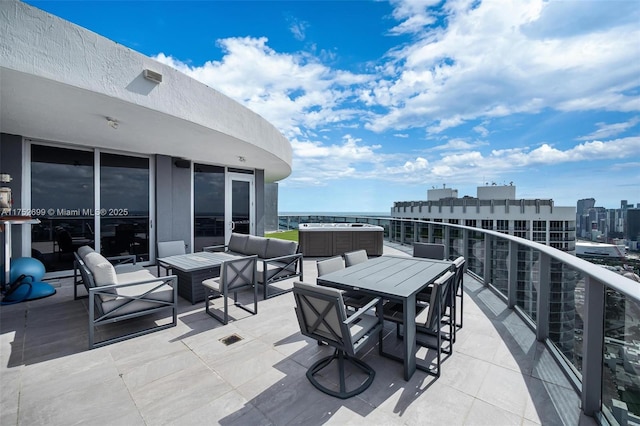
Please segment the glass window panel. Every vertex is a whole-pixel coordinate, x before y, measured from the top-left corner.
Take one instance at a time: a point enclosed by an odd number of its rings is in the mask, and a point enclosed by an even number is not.
[[[225,173],[223,167],[194,164],[194,251],[201,251],[203,247],[224,244],[225,231],[224,224],[225,194]]]
[[[73,268],[73,252],[81,245],[94,245],[94,221],[93,217],[94,187],[94,161],[93,152],[46,146],[32,144],[31,149],[31,206],[41,223],[32,227],[32,256],[43,262],[47,272],[70,270]]]
[[[232,180],[232,220],[234,223],[234,232],[245,234],[250,234],[250,183],[246,181],[240,181]]]
[[[101,251],[106,256],[112,256],[134,254],[142,261],[149,260],[149,158],[102,153],[100,157],[100,209],[101,231]]]
[[[602,403],[620,425],[637,423],[640,416],[640,304],[633,300],[607,287],[605,299],[604,338],[604,359],[602,391]]]

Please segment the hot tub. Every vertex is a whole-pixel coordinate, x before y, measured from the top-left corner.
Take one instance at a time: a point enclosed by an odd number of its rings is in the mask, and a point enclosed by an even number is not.
[[[299,225],[299,245],[303,256],[318,257],[323,257],[339,255],[352,251],[362,249],[366,249],[368,256],[378,256],[382,255],[383,249],[383,241],[384,229],[380,226],[358,223],[305,223]]]

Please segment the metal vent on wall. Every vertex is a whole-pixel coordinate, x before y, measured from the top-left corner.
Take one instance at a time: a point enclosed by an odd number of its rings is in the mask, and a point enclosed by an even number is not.
[[[143,76],[147,79],[154,82],[155,83],[161,83],[162,81],[162,74],[146,69],[145,69],[143,73]]]

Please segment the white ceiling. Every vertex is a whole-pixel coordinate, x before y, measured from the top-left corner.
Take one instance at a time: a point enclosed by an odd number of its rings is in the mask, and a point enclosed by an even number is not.
[[[265,181],[271,182],[283,179],[291,173],[290,164],[267,150],[253,144],[195,123],[105,95],[18,71],[0,67],[0,132],[19,135],[29,138],[136,153],[159,154],[182,158],[197,162],[243,168],[265,170]],[[117,130],[110,126],[106,117],[111,117],[118,121]]]

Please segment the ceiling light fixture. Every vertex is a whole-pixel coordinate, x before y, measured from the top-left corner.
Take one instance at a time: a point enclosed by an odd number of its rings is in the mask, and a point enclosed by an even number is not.
[[[115,119],[110,117],[106,117],[107,123],[110,126],[114,129],[117,129],[119,125],[118,121]]]

